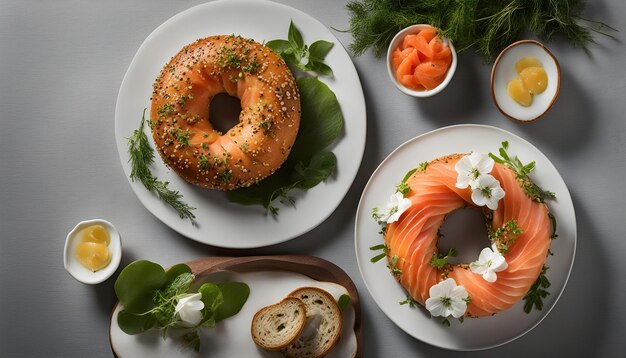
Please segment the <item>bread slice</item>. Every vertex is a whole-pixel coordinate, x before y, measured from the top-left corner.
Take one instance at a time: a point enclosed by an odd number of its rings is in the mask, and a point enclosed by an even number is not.
[[[264,307],[255,314],[252,320],[251,327],[251,331],[252,337],[255,343],[265,350],[276,351],[285,348],[295,341],[305,326],[306,318],[306,311],[305,304],[297,298],[293,297],[288,297],[277,303]]]
[[[343,317],[339,307],[334,297],[325,290],[315,287],[302,287],[292,292],[289,296],[300,299],[306,305],[306,312],[307,322],[305,327],[297,339],[281,352],[287,357],[294,358],[317,358],[322,357],[330,351],[338,341],[342,329]]]

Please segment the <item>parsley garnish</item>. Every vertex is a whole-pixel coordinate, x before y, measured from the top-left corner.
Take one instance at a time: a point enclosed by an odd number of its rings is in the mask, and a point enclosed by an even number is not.
[[[152,175],[149,166],[153,164],[154,160],[154,152],[149,143],[147,135],[144,133],[145,117],[145,108],[139,126],[128,139],[128,150],[130,157],[131,169],[130,178],[132,181],[139,180],[147,190],[154,193],[162,200],[176,210],[181,218],[190,220],[195,225],[195,216],[193,213],[194,208],[182,201],[182,195],[177,191],[173,190],[168,187],[169,183],[160,181]]]
[[[497,163],[505,165],[511,169],[516,173],[516,179],[528,197],[535,201],[543,203],[547,199],[553,199],[556,197],[555,193],[541,189],[541,188],[530,180],[529,175],[535,168],[535,162],[533,161],[527,164],[523,164],[517,156],[511,158],[508,153],[508,141],[503,141],[499,150],[500,158],[492,153],[488,155]]]
[[[530,313],[533,308],[541,311],[544,305],[543,299],[547,297],[550,293],[546,289],[552,285],[545,274],[549,268],[544,265],[541,272],[539,276],[535,282],[523,298],[526,301],[524,305],[524,312]]]

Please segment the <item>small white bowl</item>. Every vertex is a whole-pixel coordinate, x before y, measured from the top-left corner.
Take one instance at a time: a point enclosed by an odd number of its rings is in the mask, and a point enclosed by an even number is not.
[[[121,259],[122,246],[121,243],[121,236],[114,226],[110,222],[100,219],[93,219],[78,223],[69,233],[66,238],[63,257],[65,269],[77,280],[86,284],[97,284],[102,282],[112,276],[119,266]],[[78,262],[75,256],[76,248],[80,242],[82,231],[91,225],[101,225],[107,229],[110,237],[110,242],[108,247],[112,255],[111,260],[107,266],[102,269],[95,272],[88,269]]]
[[[442,43],[450,48],[452,57],[450,66],[442,83],[430,90],[419,91],[408,88],[398,82],[395,75],[392,62],[393,52],[400,44],[406,35],[415,34],[426,28],[432,26],[427,24],[416,24],[403,29],[395,35],[391,42],[387,52],[387,68],[389,76],[392,81],[399,90],[408,95],[414,97],[423,98],[432,96],[442,91],[448,84],[451,80],[455,72],[457,64],[457,55],[454,47],[451,41],[446,38],[441,38]]]
[[[509,118],[517,121],[526,122],[534,121],[544,115],[552,106],[557,99],[560,87],[560,66],[555,56],[541,43],[533,40],[523,40],[511,44],[500,53],[493,66],[491,76],[491,87],[492,97],[496,106],[503,114]],[[542,93],[533,95],[533,102],[529,107],[525,107],[519,104],[508,95],[507,86],[510,81],[518,77],[515,67],[516,62],[522,58],[527,56],[534,57],[540,61],[548,76],[548,84],[546,90]]]

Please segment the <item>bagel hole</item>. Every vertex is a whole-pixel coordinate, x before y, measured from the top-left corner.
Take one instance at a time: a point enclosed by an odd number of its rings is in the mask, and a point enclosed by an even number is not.
[[[439,252],[445,255],[452,248],[456,249],[459,255],[446,259],[449,264],[468,263],[478,260],[481,249],[492,246],[487,235],[487,230],[485,222],[485,218],[481,210],[471,207],[456,210],[448,214],[444,223],[440,230],[441,237],[438,244]]]
[[[240,100],[236,97],[231,96],[225,93],[221,93],[214,96],[210,103],[209,110],[209,115],[210,121],[214,128],[222,133],[225,133],[233,127],[239,122],[239,117],[242,109],[241,107]]]

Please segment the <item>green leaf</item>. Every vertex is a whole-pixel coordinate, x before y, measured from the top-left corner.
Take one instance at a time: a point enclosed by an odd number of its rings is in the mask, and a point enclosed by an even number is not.
[[[198,292],[202,294],[202,300],[205,306],[203,310],[205,317],[209,315],[212,316],[219,306],[223,304],[224,300],[223,294],[218,286],[212,283],[205,283],[199,288]]]
[[[337,161],[335,156],[332,152],[322,151],[323,152],[316,153],[307,167],[303,169],[301,173],[302,179],[296,183],[294,187],[304,190],[314,187],[330,176],[335,169]]]
[[[385,257],[386,257],[387,253],[382,253],[378,255],[377,255],[370,259],[371,262],[374,263],[375,263],[381,260]]]
[[[343,118],[340,106],[335,95],[326,84],[313,77],[305,77],[299,79],[297,82],[301,98],[301,120],[300,127],[296,141],[292,149],[292,155],[304,163],[308,163],[315,153],[319,152],[327,147],[337,139],[341,133],[343,126]]]
[[[414,168],[414,169],[409,170],[405,175],[402,180],[402,183],[406,183],[411,176],[418,170],[418,168]]]
[[[118,314],[117,321],[119,326],[121,330],[127,334],[132,335],[142,333],[152,328],[156,324],[156,320],[152,314],[138,315],[130,313],[126,310],[121,310]]]
[[[318,40],[311,44],[309,48],[309,59],[321,61],[325,59],[326,56],[332,48],[334,44],[330,42],[322,40]]]
[[[190,267],[185,264],[177,264],[167,269],[166,273],[165,271],[166,279],[164,285],[165,286],[169,285],[180,275],[186,273],[192,273]]]
[[[349,306],[351,304],[351,300],[350,296],[346,294],[342,294],[339,299],[338,302],[339,307],[341,311],[345,311]]]
[[[304,48],[304,42],[301,34],[295,26],[293,22],[291,20],[288,32],[288,39],[292,46],[298,49]]]
[[[316,61],[311,61],[310,59],[308,66],[309,69],[322,75],[331,77],[333,76],[333,72],[331,68],[327,65],[322,62]]]
[[[116,281],[114,286],[117,297],[124,307],[129,313],[143,313],[151,309],[154,305],[152,298],[155,290],[159,289],[165,285],[166,281],[166,274],[164,270],[160,265],[144,260],[139,260],[130,264],[123,269]]]
[[[273,40],[266,43],[265,42],[265,46],[266,46],[272,50],[280,56],[282,56],[287,50],[291,49],[292,46],[290,42],[286,40],[278,39],[277,40]]]
[[[250,292],[249,286],[247,284],[239,282],[225,282],[217,285],[222,293],[224,302],[219,306],[215,312],[215,321],[218,322],[237,314],[241,309],[247,300]]]

